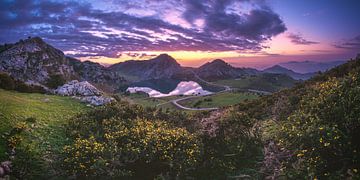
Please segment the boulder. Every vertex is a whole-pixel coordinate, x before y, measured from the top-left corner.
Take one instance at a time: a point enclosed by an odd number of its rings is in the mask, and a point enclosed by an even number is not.
[[[12,166],[10,161],[4,161],[6,162],[2,162],[0,165],[0,178],[4,178],[3,177],[10,174],[11,170],[11,168]]]
[[[58,87],[55,91],[55,93],[60,95],[67,96],[99,96],[103,93],[100,91],[95,87],[91,84],[89,82],[85,81],[80,82],[76,80],[74,80],[67,83],[62,86]]]
[[[85,103],[87,103],[94,106],[98,106],[106,104],[111,102],[115,100],[115,99],[111,97],[101,96],[86,96],[84,97],[75,97],[75,98],[80,100],[81,101]]]
[[[109,103],[115,99],[113,98],[104,96],[103,93],[94,86],[88,82],[84,81],[80,82],[76,80],[74,80],[67,83],[62,86],[58,87],[55,91],[56,94],[64,96],[72,96],[72,97],[81,101],[88,104],[96,106],[103,105]]]

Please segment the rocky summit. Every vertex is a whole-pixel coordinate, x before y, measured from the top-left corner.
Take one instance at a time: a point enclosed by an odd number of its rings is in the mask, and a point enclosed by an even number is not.
[[[55,75],[65,82],[73,80],[87,81],[93,84],[98,84],[110,91],[118,90],[116,89],[127,81],[118,73],[110,70],[99,64],[88,61],[82,62],[79,60],[65,56],[63,52],[46,43],[40,37],[35,37],[33,38],[29,38],[25,40],[21,40],[14,44],[5,44],[0,47],[0,71],[8,73],[11,76],[16,79],[33,84],[37,84],[47,86]]]
[[[11,44],[3,45],[0,52],[0,70],[8,73],[15,78],[26,82],[29,81],[36,83],[45,84],[49,79],[51,75],[61,75],[65,80],[69,80],[75,78],[75,73],[72,67],[68,65],[68,60],[63,52],[47,44],[40,38],[36,37],[37,38],[29,38],[25,40],[21,40],[15,44]]]
[[[118,63],[111,66],[108,68],[114,71],[121,72],[127,75],[135,76],[142,80],[153,79],[170,78],[174,75],[182,71],[184,69],[177,62],[175,59],[170,56],[166,54],[162,54],[150,60],[134,60]]]

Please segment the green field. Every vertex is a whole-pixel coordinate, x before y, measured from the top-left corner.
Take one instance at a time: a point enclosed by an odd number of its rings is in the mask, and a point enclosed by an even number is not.
[[[204,96],[190,99],[178,102],[182,105],[187,107],[200,108],[218,107],[222,107],[236,104],[247,99],[254,99],[258,97],[259,96],[253,93],[235,92],[222,92],[224,93],[220,93],[209,96]]]
[[[31,167],[26,168],[34,168],[32,176],[37,177],[46,177],[52,171],[47,168],[53,167],[56,161],[55,156],[59,153],[63,146],[67,142],[65,135],[64,124],[77,113],[83,112],[89,109],[86,105],[69,97],[65,97],[32,93],[20,93],[12,91],[7,91],[0,89],[0,162],[9,159],[5,152],[7,151],[7,139],[5,135],[10,133],[13,128],[19,126],[19,124],[25,124],[26,128],[22,135],[23,140],[21,141],[20,146],[27,149],[27,153],[31,154],[32,160],[25,163],[38,163]],[[30,122],[28,118],[33,118]]]
[[[275,74],[263,74],[265,75],[254,76],[243,78],[235,79],[219,80],[214,83],[229,86],[233,88],[244,89],[251,89],[263,91],[274,92],[278,91],[282,89],[292,87],[297,81],[287,76]]]
[[[120,95],[121,99],[126,101],[130,103],[131,104],[139,104],[145,107],[156,107],[165,109],[167,108],[172,109],[176,108],[169,102],[174,99],[180,98],[180,96],[173,96],[158,98],[152,98],[147,95],[148,94],[142,93],[134,93],[132,94],[125,95],[123,94]]]

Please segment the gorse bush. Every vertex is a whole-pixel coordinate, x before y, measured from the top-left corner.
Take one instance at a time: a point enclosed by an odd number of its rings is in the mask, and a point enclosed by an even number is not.
[[[342,79],[332,78],[327,81],[315,85],[313,91],[303,98],[300,103],[300,108],[292,114],[282,123],[281,128],[278,133],[278,140],[281,145],[293,151],[295,155],[291,162],[292,166],[286,172],[290,177],[329,178],[329,177],[343,179],[348,177],[359,178],[358,173],[360,166],[360,144],[359,140],[360,136],[360,77],[358,73],[353,73]]]
[[[158,120],[157,115],[151,115],[139,106],[130,106],[132,105],[120,104],[111,105],[89,113],[80,118],[76,119],[70,123],[68,129],[75,139],[73,143],[64,148],[64,166],[69,174],[73,174],[79,177],[90,176],[137,177],[153,178],[161,174],[164,176],[183,176],[193,169],[199,158],[202,144],[198,139],[197,135],[191,133],[184,128],[180,128],[172,126],[167,122]],[[86,117],[85,121],[82,119]]]
[[[195,113],[191,115],[174,111],[162,111],[121,102],[117,102],[106,106],[97,108],[89,112],[78,116],[67,124],[67,130],[73,142],[64,147],[63,160],[63,166],[67,172],[66,176],[73,175],[80,177],[90,176],[95,177],[131,178],[152,179],[159,176],[169,178],[194,178],[201,179],[218,178],[223,179],[242,172],[247,165],[250,169],[255,167],[257,155],[261,154],[257,139],[251,131],[253,121],[245,114],[227,110],[214,135],[210,135],[202,131],[199,123],[201,117],[208,116],[208,112]]]

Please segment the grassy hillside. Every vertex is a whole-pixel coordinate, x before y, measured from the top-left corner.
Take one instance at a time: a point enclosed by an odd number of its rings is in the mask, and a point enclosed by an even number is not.
[[[252,76],[243,78],[235,79],[220,80],[215,82],[218,84],[226,85],[234,88],[245,89],[252,89],[271,92],[275,92],[285,88],[293,87],[297,81],[286,75],[276,74],[263,74],[256,76]]]
[[[186,107],[202,108],[215,107],[221,107],[238,104],[239,103],[245,100],[250,100],[254,99],[258,97],[259,96],[253,93],[235,92],[222,92],[224,93],[220,93],[213,95],[200,97],[186,100],[178,102]]]
[[[342,65],[302,83],[297,85],[293,88],[281,91],[265,97],[252,101],[244,102],[232,107],[231,111],[234,113],[239,113],[251,119],[257,127],[257,131],[255,131],[262,140],[266,154],[259,171],[267,177],[277,179],[281,177],[285,179],[358,179],[360,166],[360,145],[358,140],[360,137],[360,128],[359,124],[360,114],[360,109],[358,108],[360,104],[360,59],[356,59]],[[229,131],[238,129],[240,127],[235,123],[228,120],[227,127]]]
[[[64,97],[32,93],[20,93],[12,91],[7,91],[0,89],[0,148],[0,161],[8,160],[9,156],[5,153],[9,150],[8,144],[13,142],[8,141],[12,137],[22,139],[17,145],[17,154],[14,161],[17,175],[20,179],[24,176],[32,177],[37,176],[45,177],[53,172],[49,168],[53,167],[54,159],[61,149],[66,141],[65,134],[63,126],[67,121],[71,117],[78,113],[83,112],[89,109],[86,105],[68,97]],[[27,156],[28,160],[19,158],[23,156]],[[14,134],[14,130],[22,132]],[[25,167],[30,165],[32,167]]]

